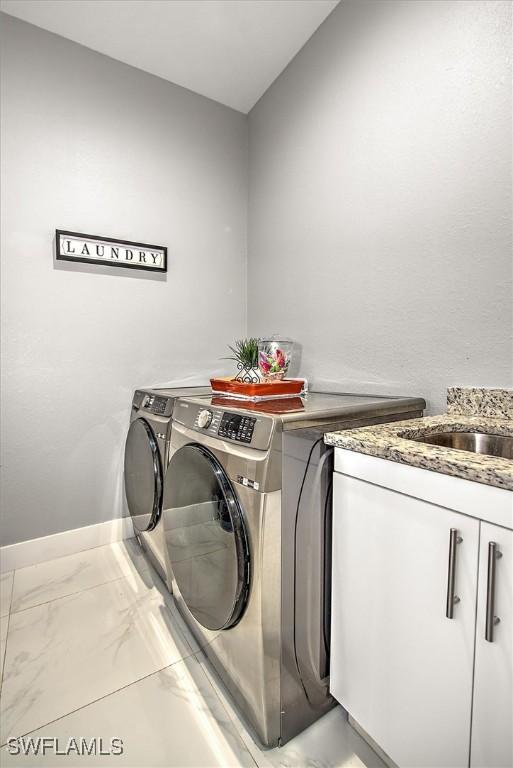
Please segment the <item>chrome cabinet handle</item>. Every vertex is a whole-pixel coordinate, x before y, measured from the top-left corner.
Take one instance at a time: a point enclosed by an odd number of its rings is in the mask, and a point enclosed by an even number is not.
[[[495,603],[496,560],[502,557],[502,553],[497,548],[496,542],[489,542],[488,547],[487,589],[486,615],[485,628],[485,640],[489,642],[493,642],[494,626],[500,622],[500,618],[494,615]]]
[[[463,541],[462,537],[458,535],[458,530],[455,528],[451,528],[450,531],[449,550],[448,573],[447,587],[446,608],[446,617],[449,619],[453,619],[454,613],[454,605],[460,601],[460,599],[455,593],[456,556],[456,546]]]

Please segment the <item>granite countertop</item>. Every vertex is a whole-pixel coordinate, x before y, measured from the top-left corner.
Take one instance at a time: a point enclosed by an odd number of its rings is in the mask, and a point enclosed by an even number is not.
[[[481,432],[513,437],[513,390],[503,390],[451,388],[448,392],[448,412],[443,415],[377,425],[325,434],[325,443],[353,451],[509,490],[513,490],[513,460],[412,441],[412,438],[423,434],[444,431],[462,431]]]

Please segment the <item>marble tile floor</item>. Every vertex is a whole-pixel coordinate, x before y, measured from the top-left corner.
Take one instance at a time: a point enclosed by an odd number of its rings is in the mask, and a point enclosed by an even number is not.
[[[133,539],[71,555],[2,575],[0,583],[1,622],[0,627],[0,766],[114,765],[139,767],[172,766],[179,768],[241,767],[292,768],[384,768],[384,764],[347,722],[340,707],[332,711],[282,748],[267,750],[260,747],[242,721],[223,686],[175,608],[173,599]],[[97,745],[91,754],[56,754],[56,748],[63,753],[82,739]],[[15,754],[12,740],[23,736],[31,754]],[[111,748],[111,739],[123,740],[122,755],[117,741]],[[42,738],[48,738],[45,754],[41,754]]]

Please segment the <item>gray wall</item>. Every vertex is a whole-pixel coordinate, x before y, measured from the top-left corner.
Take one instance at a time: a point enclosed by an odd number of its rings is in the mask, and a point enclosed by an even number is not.
[[[131,393],[136,386],[175,381],[202,382],[210,370],[219,369],[226,344],[246,329],[247,119],[239,113],[12,18],[2,16],[2,303],[3,309],[2,544],[104,521],[123,513],[122,464]],[[511,177],[510,4],[505,2],[346,2],[339,6],[250,113],[250,156],[248,324],[251,333],[283,332],[303,344],[303,371],[317,386],[349,390],[426,395],[433,411],[441,410],[449,384],[511,385]],[[169,245],[168,279],[101,267],[56,265],[52,256],[55,227]]]
[[[512,385],[511,101],[511,6],[509,2],[402,2],[362,2],[342,2],[250,113],[249,295],[248,318],[250,333],[281,331],[303,343],[303,372],[319,385],[350,390],[426,395],[432,412],[443,410],[447,385]]]
[[[227,342],[244,332],[246,304],[247,117],[178,87],[7,16],[2,16],[3,296],[2,545],[110,519],[123,513],[122,454],[133,388],[176,379],[202,380],[206,372],[218,367]],[[169,246],[168,279],[104,267],[56,266],[52,254],[55,227]]]

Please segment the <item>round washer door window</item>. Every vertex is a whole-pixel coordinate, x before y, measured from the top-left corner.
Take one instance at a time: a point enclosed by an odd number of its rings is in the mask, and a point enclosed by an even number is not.
[[[127,503],[134,527],[138,533],[152,530],[160,520],[163,487],[161,459],[157,442],[154,433],[147,421],[142,418],[138,418],[131,423],[128,433],[125,447],[124,470],[124,475]]]
[[[172,457],[165,476],[163,507],[164,525],[167,549],[174,578],[184,601],[195,619],[203,626],[212,630],[228,629],[239,621],[246,605],[249,592],[250,560],[248,540],[243,513],[229,479],[215,456],[203,446],[195,443],[180,448]]]

